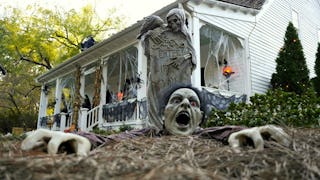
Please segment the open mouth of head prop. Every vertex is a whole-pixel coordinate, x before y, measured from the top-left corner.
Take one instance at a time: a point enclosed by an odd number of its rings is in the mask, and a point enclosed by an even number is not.
[[[189,125],[190,121],[190,116],[188,112],[184,111],[180,112],[176,117],[176,122],[179,126],[180,127],[187,127]]]

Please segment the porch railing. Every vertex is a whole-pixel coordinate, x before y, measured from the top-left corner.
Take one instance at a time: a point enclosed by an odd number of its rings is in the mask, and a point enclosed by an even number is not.
[[[79,115],[78,127],[83,131],[90,131],[94,127],[100,124],[107,124],[108,127],[117,126],[124,124],[134,124],[138,122],[143,125],[143,122],[138,120],[145,120],[147,117],[147,103],[145,99],[139,101],[136,99],[130,99],[132,100],[127,100],[115,103],[100,105],[90,110],[86,108],[81,108]],[[40,127],[53,130],[63,131],[71,127],[72,119],[72,113],[60,113],[53,116],[48,116],[40,118]]]
[[[41,116],[40,123],[40,127],[43,128],[47,129],[63,131],[71,127],[72,119],[72,113],[62,113],[64,112],[55,115],[42,117]]]
[[[102,114],[103,118],[106,123],[121,122],[125,122],[127,121],[141,119],[139,120],[146,119],[147,115],[147,109],[146,102],[145,100],[139,101],[135,99],[130,99],[132,100],[127,100],[120,102],[107,104],[103,105],[103,109],[102,107],[103,112]]]
[[[86,131],[92,130],[95,125],[96,127],[99,123],[99,114],[101,107],[101,105],[100,105],[88,111],[88,109],[86,108],[81,108],[81,117],[79,126],[81,130]]]

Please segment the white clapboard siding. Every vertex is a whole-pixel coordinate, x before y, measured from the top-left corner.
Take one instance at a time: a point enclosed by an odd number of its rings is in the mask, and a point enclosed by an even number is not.
[[[287,25],[292,19],[291,14],[292,10],[298,11],[299,25],[299,38],[301,41],[306,59],[308,68],[310,72],[310,77],[314,77],[314,67],[315,55],[317,47],[317,30],[320,26],[320,4],[314,0],[305,1],[299,0],[286,1],[282,0],[275,0],[264,13],[257,23],[257,24],[249,40],[251,67],[252,94],[257,93],[264,93],[270,86],[270,82],[271,76],[275,71],[276,64],[275,60],[281,47],[283,46],[285,33]]]
[[[293,4],[293,8],[297,9],[299,14],[300,20],[299,35],[307,62],[308,68],[310,72],[310,74],[309,74],[311,78],[315,76],[314,69],[315,56],[318,44],[317,39],[318,37],[317,33],[320,28],[320,2],[315,2],[318,0],[308,0],[307,2],[303,1],[295,0]]]
[[[275,60],[281,47],[283,46],[284,40],[285,31],[291,17],[291,11],[289,7],[288,9],[288,4],[284,1],[275,0],[264,13],[259,19],[257,23],[255,28],[250,36],[249,41],[251,68],[250,66],[251,75],[252,91],[251,95],[258,93],[264,93],[270,86],[270,81],[272,73],[274,73],[276,65]]]

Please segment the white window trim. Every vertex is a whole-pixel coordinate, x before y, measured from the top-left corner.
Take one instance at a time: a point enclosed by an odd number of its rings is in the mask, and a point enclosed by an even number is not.
[[[292,9],[291,16],[292,14],[292,22],[294,26],[298,31],[300,23],[299,20],[299,14],[296,10]]]

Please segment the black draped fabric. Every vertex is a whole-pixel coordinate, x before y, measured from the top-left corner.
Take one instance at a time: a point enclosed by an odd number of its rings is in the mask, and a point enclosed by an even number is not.
[[[61,119],[61,115],[59,114],[55,114],[54,117],[54,122],[56,123],[57,127],[60,127]]]
[[[128,120],[129,119],[133,116],[136,109],[137,103],[137,101],[135,101],[131,102],[126,100],[119,103],[117,103],[107,104],[103,106],[103,117],[107,122],[124,121]]]
[[[246,102],[247,96],[245,95],[243,95],[239,97],[237,97],[234,95],[227,97],[223,95],[215,93],[209,92],[208,90],[204,89],[203,90],[207,106],[208,111],[209,111],[214,108],[220,110],[224,110],[228,108],[231,103],[235,103]]]

